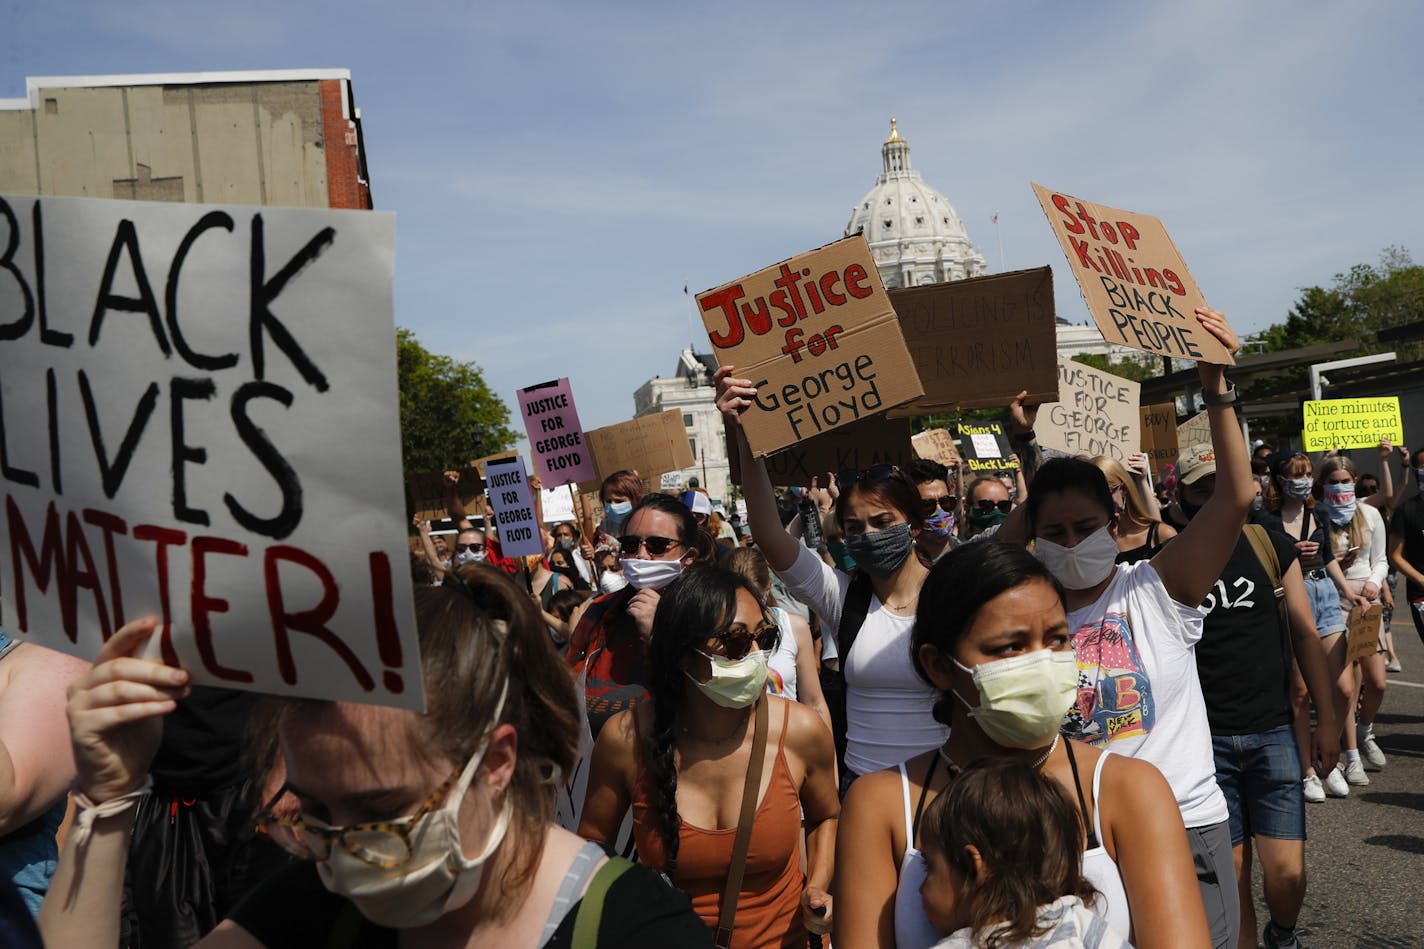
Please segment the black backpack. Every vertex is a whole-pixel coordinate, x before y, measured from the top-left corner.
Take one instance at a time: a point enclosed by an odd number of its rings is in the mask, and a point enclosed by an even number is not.
[[[845,774],[845,755],[847,740],[847,723],[845,671],[854,641],[867,616],[873,591],[868,573],[859,570],[851,579],[843,605],[836,640],[839,657],[839,668],[835,672],[822,672],[822,688],[831,714],[840,774]]]

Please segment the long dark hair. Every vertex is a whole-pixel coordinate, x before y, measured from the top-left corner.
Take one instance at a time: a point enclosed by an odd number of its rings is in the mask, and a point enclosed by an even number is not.
[[[958,894],[971,928],[987,949],[1020,945],[1048,931],[1037,923],[1038,908],[1069,894],[1091,906],[1096,891],[1082,873],[1083,829],[1077,809],[1059,783],[1044,776],[1028,763],[1010,758],[984,758],[971,764],[926,810],[921,828],[921,844],[926,854],[938,854],[965,879],[967,893]],[[964,848],[975,846],[983,863],[982,875]]]
[[[654,619],[646,663],[653,710],[653,728],[648,742],[649,778],[652,783],[652,801],[661,826],[667,862],[663,872],[672,873],[677,867],[680,822],[676,802],[677,776],[674,757],[678,722],[683,713],[683,702],[687,680],[681,663],[689,651],[702,645],[713,633],[735,616],[738,591],[747,591],[764,607],[762,594],[741,574],[717,565],[701,565],[688,570],[662,591]]]
[[[1029,496],[1026,502],[1030,529],[1036,531],[1039,513],[1048,496],[1071,490],[1077,491],[1103,508],[1110,521],[1114,518],[1116,510],[1106,476],[1097,466],[1081,458],[1051,458],[1040,467],[1034,477]]]
[[[1050,585],[1066,608],[1066,597],[1063,586],[1040,561],[1018,545],[990,539],[977,541],[951,550],[935,564],[921,589],[911,641],[911,659],[916,672],[927,682],[931,682],[919,656],[921,645],[934,645],[944,656],[951,656],[959,639],[972,625],[980,609],[997,596],[1034,580],[1042,580]],[[949,726],[953,702],[947,694],[934,707],[933,716],[938,721]]]
[[[895,470],[880,481],[862,477],[841,489],[834,510],[837,525],[844,531],[845,521],[851,500],[862,494],[868,495],[899,511],[913,527],[919,527],[923,521],[923,507],[916,484],[904,470]]]
[[[700,530],[690,510],[677,498],[669,494],[658,492],[653,492],[645,495],[635,503],[624,524],[625,528],[640,511],[652,510],[667,514],[678,521],[677,540],[683,544],[684,548],[698,551],[700,556],[699,536]]]

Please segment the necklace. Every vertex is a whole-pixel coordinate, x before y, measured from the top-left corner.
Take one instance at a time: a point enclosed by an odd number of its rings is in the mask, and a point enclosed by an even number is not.
[[[1060,734],[1055,734],[1052,742],[1046,751],[1035,760],[1031,766],[1036,769],[1042,766],[1058,746],[1061,738]],[[942,745],[936,750],[939,756],[951,769],[962,770],[946,751]]]

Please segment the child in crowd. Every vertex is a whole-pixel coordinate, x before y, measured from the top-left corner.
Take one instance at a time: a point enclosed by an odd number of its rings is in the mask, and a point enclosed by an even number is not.
[[[935,949],[1121,949],[1129,944],[1091,909],[1095,890],[1081,872],[1084,834],[1077,810],[1062,788],[1025,762],[1005,757],[976,762],[927,808],[921,829],[921,845],[928,872],[920,891],[927,917],[945,938]]]

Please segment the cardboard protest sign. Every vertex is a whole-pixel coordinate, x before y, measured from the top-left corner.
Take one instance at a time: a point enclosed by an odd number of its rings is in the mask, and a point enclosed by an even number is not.
[[[663,472],[660,478],[659,489],[664,492],[671,492],[681,490],[683,486],[683,479],[681,471]]]
[[[645,482],[651,482],[665,472],[691,468],[695,463],[680,410],[672,409],[663,412],[644,416],[588,432],[585,439],[593,454],[598,479],[590,486],[585,482],[585,489],[598,489],[597,481],[623,469],[636,471]]]
[[[1234,366],[1234,356],[1196,320],[1194,309],[1208,305],[1160,218],[1099,205],[1032,184],[1078,283],[1089,310],[1105,340],[1150,353]]]
[[[517,456],[517,452],[513,450],[509,450],[481,457],[469,462],[469,467],[474,468],[480,478],[484,478],[486,474],[486,465],[492,461],[501,461],[510,459]]]
[[[449,488],[442,471],[410,473],[406,476],[407,488],[413,506],[414,516],[421,520],[438,520],[448,517]],[[456,492],[461,508],[467,516],[483,514],[483,480],[475,467],[469,467],[460,472]]]
[[[523,459],[517,455],[513,458],[492,460],[486,463],[487,483],[490,504],[494,511],[502,553],[508,557],[540,555],[544,552],[541,528],[537,520],[530,487],[526,479]]]
[[[891,411],[891,415],[912,415],[957,408],[996,407],[1007,405],[1021,390],[1028,390],[1027,405],[1057,399],[1056,319],[1051,268],[1044,267],[890,291],[889,295],[925,393],[920,397]]]
[[[1143,406],[1139,410],[1141,433],[1141,451],[1147,455],[1154,479],[1160,483],[1168,465],[1175,465],[1180,454],[1175,403],[1170,402]]]
[[[959,425],[960,449],[969,477],[1009,470],[1016,470],[1020,464],[1009,457],[1013,452],[1001,422],[986,423],[963,423]]]
[[[572,521],[576,520],[575,509],[575,504],[572,490],[567,484],[551,489],[545,488],[541,490],[541,507],[544,524]]]
[[[1208,412],[1204,410],[1186,421],[1178,425],[1177,434],[1179,454],[1197,445],[1212,445],[1212,438]]]
[[[1040,406],[1035,430],[1040,446],[1070,455],[1107,456],[1123,462],[1140,448],[1140,384],[1069,359],[1059,359],[1059,401]]]
[[[911,436],[911,442],[915,454],[918,458],[933,460],[953,470],[959,465],[960,457],[950,433],[944,429],[930,429]]]
[[[807,487],[814,476],[822,487],[826,486],[828,473],[833,477],[843,471],[862,471],[880,464],[903,466],[915,457],[910,436],[909,419],[892,419],[879,414],[804,441],[766,457],[765,462],[772,485],[787,487]],[[731,481],[739,486],[742,482],[739,454],[735,441],[729,435],[728,442]]]
[[[1360,659],[1375,653],[1378,647],[1383,606],[1377,603],[1362,611],[1358,606],[1350,611],[1348,621],[1347,641],[1348,647],[1346,665],[1351,664]]]
[[[524,421],[535,463],[534,469],[544,485],[551,486],[593,480],[596,475],[591,455],[587,449],[567,377],[520,390],[517,394],[520,414]]]
[[[751,379],[759,392],[753,404],[743,413],[742,423],[754,455],[762,456],[920,396],[922,389],[893,308],[863,237],[854,235],[696,296],[719,365],[735,365],[740,376]]]
[[[0,328],[0,476],[9,544],[0,545],[5,632],[90,659],[123,622],[154,613],[161,621],[145,655],[188,668],[196,684],[422,709],[422,678],[412,612],[398,423],[393,308],[394,216],[380,213],[35,197],[0,197]]]
[[[1403,444],[1404,438],[1399,397],[1375,397],[1371,398],[1339,399],[1304,402],[1302,435],[1305,451],[1324,451],[1335,449],[1376,448],[1385,437],[1395,445]]]

